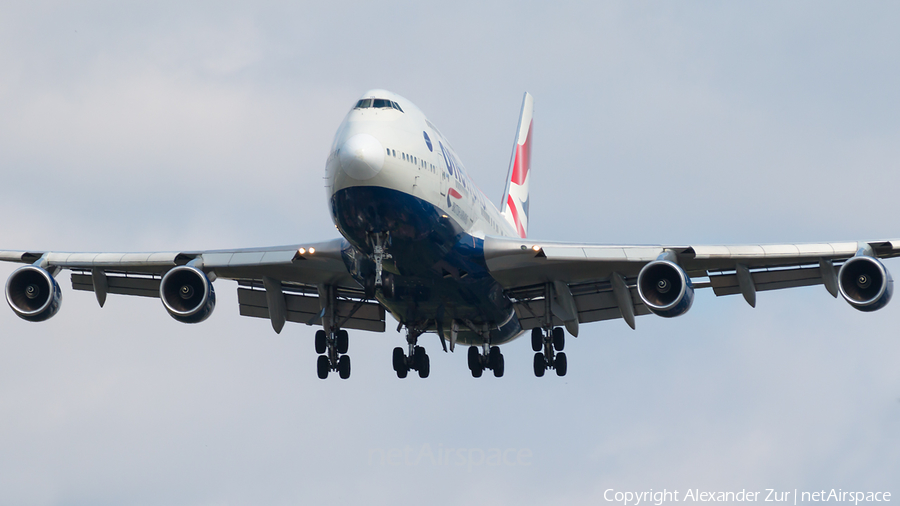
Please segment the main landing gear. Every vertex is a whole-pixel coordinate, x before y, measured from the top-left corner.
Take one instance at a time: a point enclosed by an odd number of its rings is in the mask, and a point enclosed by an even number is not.
[[[323,330],[318,330],[315,336],[315,345],[316,351],[319,355],[317,362],[317,374],[320,379],[326,379],[331,371],[337,371],[341,379],[348,379],[350,375],[350,357],[346,354],[348,350],[349,342],[348,334],[346,330],[338,330],[330,336]]]
[[[533,328],[531,338],[533,351],[535,351],[534,360],[534,372],[536,377],[542,377],[547,369],[554,368],[558,376],[565,376],[567,371],[567,360],[566,355],[563,351],[565,344],[565,333],[563,327],[556,327],[549,329]]]
[[[504,358],[498,346],[489,346],[486,342],[482,346],[482,351],[479,350],[478,346],[470,346],[468,350],[468,365],[473,377],[477,378],[482,376],[484,369],[491,369],[495,377],[502,377],[504,373]]]
[[[408,343],[408,354],[404,353],[403,347],[394,347],[392,360],[393,368],[397,374],[398,378],[406,378],[410,370],[416,370],[420,378],[427,378],[430,373],[430,359],[423,347],[417,345],[417,340],[421,332],[412,329],[408,329],[407,341]]]

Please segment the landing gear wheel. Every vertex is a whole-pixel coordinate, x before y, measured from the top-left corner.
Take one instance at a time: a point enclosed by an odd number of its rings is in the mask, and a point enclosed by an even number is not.
[[[471,370],[472,376],[475,378],[479,378],[481,377],[483,373],[483,369],[479,366]]]
[[[419,364],[418,373],[419,377],[424,379],[428,377],[430,373],[430,358],[425,353],[423,362]]]
[[[476,346],[469,346],[467,354],[468,368],[472,371],[476,370],[481,368],[480,359],[480,352]]]
[[[422,346],[415,346],[413,352],[413,364],[415,364],[415,369],[420,369],[427,359],[427,354]]]
[[[502,360],[502,355],[499,348],[493,345],[490,349],[488,356],[488,364],[490,369],[497,369],[498,365]]]
[[[565,333],[563,327],[555,327],[552,331],[552,337],[553,345],[556,351],[563,351],[565,344]]]
[[[331,366],[330,362],[327,356],[323,355],[319,355],[317,362],[317,374],[320,379],[327,379]]]
[[[538,352],[543,349],[543,333],[541,328],[533,328],[531,332],[531,342],[533,351]]]
[[[407,377],[409,369],[404,365],[401,369],[399,369],[396,371],[398,378],[402,379]]]
[[[325,330],[318,330],[315,335],[315,349],[317,354],[321,355],[327,352],[327,338]]]
[[[349,344],[349,339],[348,334],[346,330],[338,330],[336,334],[336,346],[338,354],[346,354],[348,350]]]
[[[544,375],[546,368],[546,361],[542,353],[539,352],[534,354],[534,373],[536,377],[541,377]]]
[[[499,357],[493,369],[494,376],[498,378],[502,377],[504,373],[504,358],[502,354],[499,354]]]
[[[338,369],[339,375],[341,379],[349,379],[351,370],[350,357],[346,355],[342,355],[338,361]]]
[[[383,273],[382,292],[386,298],[391,299],[395,298],[395,286],[393,276],[389,273]]]
[[[566,375],[567,369],[567,361],[565,353],[557,353],[555,360],[555,367],[557,375],[561,377]]]
[[[406,358],[403,349],[400,347],[396,347],[393,349],[392,364],[394,371],[399,371],[402,369],[406,369]]]

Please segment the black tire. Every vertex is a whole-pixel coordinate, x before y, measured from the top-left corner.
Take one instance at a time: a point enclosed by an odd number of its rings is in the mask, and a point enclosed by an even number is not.
[[[349,379],[351,370],[350,357],[347,355],[342,355],[338,361],[338,369],[339,375],[341,379]]]
[[[392,364],[394,371],[399,371],[402,369],[407,369],[405,353],[401,347],[396,347],[393,349]]]
[[[563,351],[565,344],[565,333],[563,327],[555,327],[552,332],[553,344],[556,351]]]
[[[405,367],[401,369],[397,370],[397,374],[398,378],[402,379],[407,377],[409,369]]]
[[[473,369],[471,371],[473,377],[475,378],[479,378],[481,377],[483,373],[483,369],[480,367]]]
[[[365,278],[364,289],[364,298],[368,300],[373,300],[375,297],[375,278],[373,273],[372,275]]]
[[[322,354],[326,353],[327,347],[327,336],[325,330],[318,330],[315,335],[315,349],[317,354]]]
[[[336,334],[336,346],[338,354],[345,354],[348,352],[349,344],[349,338],[348,334],[346,330],[338,330]]]
[[[468,355],[467,359],[469,370],[473,371],[481,368],[480,359],[480,352],[477,346],[470,346],[468,350]]]
[[[565,353],[557,353],[555,360],[555,367],[557,375],[561,377],[566,375],[567,369],[567,359]]]
[[[320,379],[327,379],[330,369],[330,362],[327,356],[323,355],[319,355],[317,362],[317,374]]]
[[[430,359],[427,354],[424,356],[424,360],[419,369],[418,368],[418,373],[419,377],[424,379],[428,377],[430,373]]]
[[[531,340],[533,351],[538,352],[543,349],[543,334],[542,329],[538,328],[533,328],[531,334]]]
[[[416,346],[413,351],[414,358],[413,362],[416,370],[420,370],[428,360],[427,354],[423,347],[419,346]]]
[[[490,349],[488,359],[489,368],[493,370],[497,368],[499,362],[502,358],[502,355],[500,351],[499,347],[493,346]]]
[[[386,298],[391,299],[395,299],[395,287],[394,280],[393,276],[389,273],[383,273],[382,278],[382,292]]]
[[[542,377],[546,370],[546,361],[544,355],[541,353],[535,353],[534,358],[534,373],[536,377]]]
[[[505,366],[505,362],[504,358],[502,354],[500,354],[498,359],[497,364],[493,369],[494,376],[498,378],[502,377],[504,373]]]

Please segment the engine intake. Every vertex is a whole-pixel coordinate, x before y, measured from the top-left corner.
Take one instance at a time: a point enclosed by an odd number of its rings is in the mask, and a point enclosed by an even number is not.
[[[879,260],[873,257],[860,255],[847,260],[842,266],[838,274],[839,286],[842,296],[855,308],[861,311],[874,311],[882,308],[890,301],[893,290],[893,282],[890,274]]]
[[[180,266],[171,269],[164,275],[160,283],[160,296],[165,308],[173,318],[183,323],[198,323],[207,319],[212,313],[215,307],[215,293],[212,284],[204,272],[197,268],[190,266]]]
[[[640,298],[650,311],[660,316],[667,317],[675,317],[686,313],[691,307],[694,296],[694,291],[690,279],[681,267],[672,261],[664,260],[656,260],[645,265],[641,270],[637,279],[637,287]]]
[[[28,321],[39,322],[47,320],[55,315],[60,309],[62,294],[61,290],[57,282],[49,272],[37,266],[29,265],[20,268],[13,272],[6,283],[6,296],[8,304],[19,317]]]

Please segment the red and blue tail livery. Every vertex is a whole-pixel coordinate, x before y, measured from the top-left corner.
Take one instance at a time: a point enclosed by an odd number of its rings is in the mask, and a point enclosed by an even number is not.
[[[527,91],[524,97],[511,159],[505,195],[502,204],[502,214],[505,218],[515,229],[520,238],[527,237],[528,220],[530,167],[532,130],[533,124],[533,98]]]

